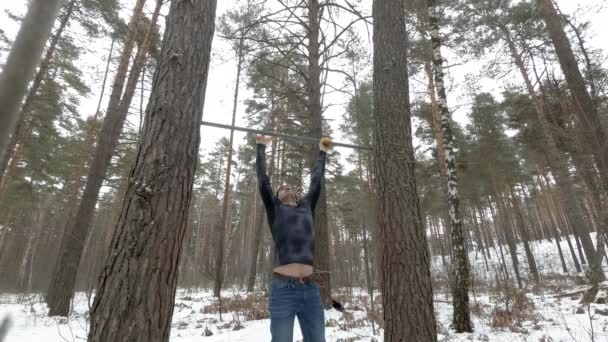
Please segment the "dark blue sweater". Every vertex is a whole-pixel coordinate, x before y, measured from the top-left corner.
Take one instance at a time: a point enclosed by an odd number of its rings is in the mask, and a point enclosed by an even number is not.
[[[323,186],[325,167],[326,153],[321,151],[311,175],[311,182],[307,195],[298,202],[296,207],[290,207],[283,204],[272,191],[269,179],[266,172],[265,150],[266,146],[262,144],[257,144],[257,150],[256,167],[260,194],[266,210],[268,221],[275,244],[275,254],[273,262],[274,267],[295,263],[304,264],[313,266],[314,248],[314,211]]]

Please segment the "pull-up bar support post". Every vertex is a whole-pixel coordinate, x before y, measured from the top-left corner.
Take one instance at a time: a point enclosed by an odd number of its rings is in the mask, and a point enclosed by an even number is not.
[[[305,137],[295,136],[276,132],[272,131],[267,131],[249,128],[228,125],[210,122],[202,121],[201,125],[219,128],[228,129],[263,135],[268,136],[272,136],[288,140],[300,142],[313,143],[317,143],[320,142],[316,139]],[[337,142],[332,142],[333,145],[337,147],[341,147],[364,150],[371,150],[371,148],[367,146],[362,146],[356,145]]]

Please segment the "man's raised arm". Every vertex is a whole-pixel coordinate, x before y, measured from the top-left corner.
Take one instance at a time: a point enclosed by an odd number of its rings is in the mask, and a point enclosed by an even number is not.
[[[260,194],[265,207],[269,216],[269,220],[274,208],[274,204],[273,195],[271,187],[269,178],[266,171],[266,158],[265,153],[266,147],[272,139],[258,135],[256,138],[256,170]]]
[[[319,156],[315,165],[311,173],[311,181],[309,189],[307,196],[308,201],[314,212],[314,210],[321,193],[324,181],[325,168],[327,152],[331,149],[331,139],[327,138],[322,138],[319,144],[319,150],[320,148]]]

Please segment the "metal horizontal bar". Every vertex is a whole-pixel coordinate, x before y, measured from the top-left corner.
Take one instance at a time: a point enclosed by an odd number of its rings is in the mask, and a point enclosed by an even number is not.
[[[280,133],[272,131],[267,131],[249,128],[228,125],[204,121],[202,121],[201,125],[219,128],[228,129],[258,134],[269,136],[272,136],[288,140],[300,142],[314,143],[318,143],[320,141],[313,138],[296,136]],[[371,148],[367,146],[362,146],[344,143],[336,142],[332,142],[333,146],[342,147],[356,149],[367,150],[371,150]]]

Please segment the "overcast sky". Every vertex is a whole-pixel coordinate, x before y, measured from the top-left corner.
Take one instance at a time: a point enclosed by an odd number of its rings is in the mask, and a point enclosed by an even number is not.
[[[216,37],[213,43],[213,58],[210,68],[204,113],[204,120],[229,124],[231,117],[233,94],[236,75],[236,62],[226,42]],[[94,113],[100,92],[101,79],[110,45],[109,39],[85,39],[88,50],[81,56],[81,64],[92,93],[86,98],[81,100],[81,113],[86,116]],[[607,12],[604,6],[590,6],[603,2],[599,0],[574,1],[570,0],[557,0],[563,12],[570,14],[576,13],[579,18],[590,20],[592,36],[587,42],[591,48],[608,48]],[[472,61],[449,69],[450,86],[449,102],[456,120],[461,123],[465,123],[468,109],[466,104],[470,101],[463,86],[466,75],[471,73],[476,74],[480,71],[480,61]],[[19,15],[25,14],[26,0],[0,1],[0,27],[12,39],[18,30],[18,25],[7,18],[5,10],[9,10]],[[336,133],[344,110],[345,96],[333,94],[325,97],[325,105],[332,105],[325,113],[325,118],[329,120]],[[227,135],[229,131],[203,126],[201,152],[209,151],[220,137]],[[484,78],[479,85],[479,89],[495,93],[514,83],[521,83],[519,79],[507,77],[497,81]],[[245,126],[243,101],[250,93],[245,87],[245,82],[241,82],[241,101],[238,108],[237,125]],[[235,1],[219,0],[217,13],[218,17],[233,5]],[[122,0],[123,8],[123,17],[129,18],[134,0]],[[410,82],[414,91],[424,89],[423,79],[412,78]],[[458,64],[462,62],[448,50],[444,52],[449,59],[448,64]],[[364,11],[371,13],[371,0],[363,0],[360,5]],[[129,122],[137,126],[137,116],[129,116]],[[244,135],[238,132],[235,136],[236,142],[241,142]],[[151,14],[154,1],[148,1],[147,10]],[[338,133],[335,140],[347,140]],[[348,150],[341,150],[343,155],[349,154]],[[372,50],[372,46],[367,46],[368,51]],[[106,101],[108,95],[106,90]]]

